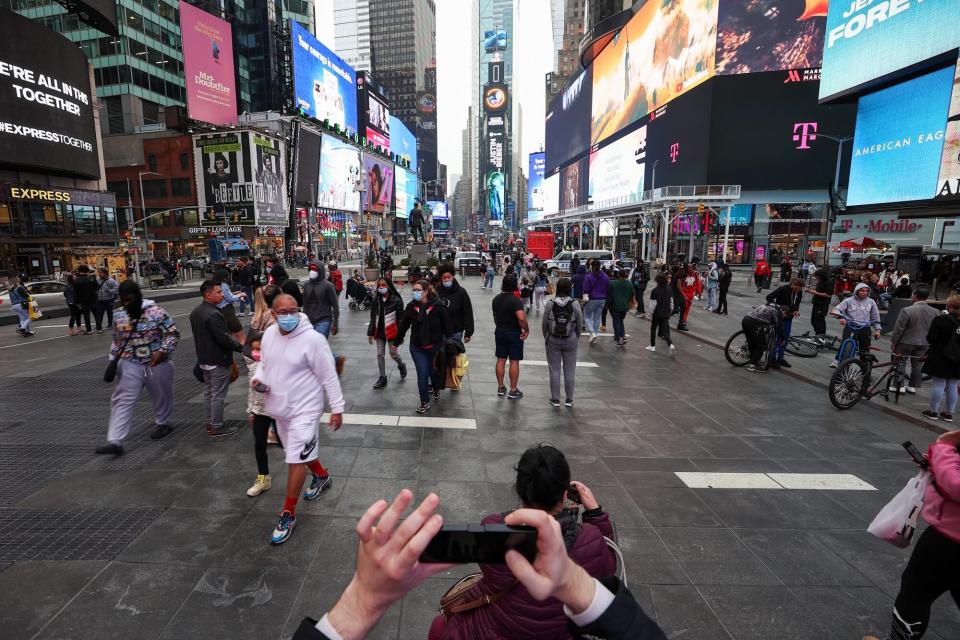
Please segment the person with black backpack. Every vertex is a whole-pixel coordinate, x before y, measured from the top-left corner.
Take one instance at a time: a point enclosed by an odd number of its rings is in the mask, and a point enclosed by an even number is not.
[[[556,282],[556,297],[545,305],[542,321],[542,331],[544,336],[551,394],[549,402],[554,407],[560,407],[560,380],[562,371],[566,396],[565,407],[572,407],[575,387],[575,369],[580,335],[584,327],[584,320],[580,307],[571,296],[572,284],[569,278],[563,277]]]

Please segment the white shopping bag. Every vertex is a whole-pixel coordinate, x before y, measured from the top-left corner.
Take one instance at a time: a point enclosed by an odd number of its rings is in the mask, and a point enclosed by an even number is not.
[[[901,548],[908,547],[915,532],[919,515],[923,505],[924,492],[930,477],[930,472],[923,470],[909,480],[905,487],[880,511],[868,527],[867,531],[873,535],[894,545]]]

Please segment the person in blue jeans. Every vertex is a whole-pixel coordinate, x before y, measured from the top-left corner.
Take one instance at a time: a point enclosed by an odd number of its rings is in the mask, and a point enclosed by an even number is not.
[[[337,335],[339,318],[339,299],[333,284],[325,278],[325,270],[323,264],[311,263],[309,267],[308,282],[304,285],[302,294],[303,298],[302,308],[314,329],[329,340],[330,335]],[[338,374],[342,373],[344,358],[333,353],[334,359]]]
[[[484,261],[484,279],[481,288],[493,289],[494,279],[496,271],[494,262],[492,261]]]
[[[583,294],[589,298],[584,310],[585,322],[587,329],[591,336],[590,343],[594,343],[597,339],[601,324],[601,318],[609,291],[610,283],[609,278],[601,269],[600,260],[593,260],[591,264],[591,270],[584,280],[583,289]]]
[[[398,334],[394,341],[395,346],[400,346],[403,342],[407,332],[410,331],[410,353],[416,369],[419,397],[418,413],[424,413],[430,409],[430,394],[428,390],[428,384],[432,385],[434,401],[439,400],[443,383],[437,370],[433,365],[434,358],[452,334],[452,328],[446,307],[426,280],[418,280],[412,287],[412,300],[405,308],[399,320]]]
[[[805,287],[804,281],[799,278],[794,278],[789,283],[779,287],[766,296],[767,303],[774,303],[780,306],[790,307],[791,315],[783,320],[783,336],[776,344],[770,367],[775,369],[781,367],[790,368],[791,366],[785,359],[785,349],[791,334],[793,318],[798,317],[800,305]]]

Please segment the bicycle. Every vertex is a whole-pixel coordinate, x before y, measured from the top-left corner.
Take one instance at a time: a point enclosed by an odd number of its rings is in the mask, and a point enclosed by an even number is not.
[[[730,364],[736,367],[745,366],[751,362],[750,348],[745,333],[742,329],[733,334],[728,340],[724,349],[726,358]],[[774,350],[775,342],[775,334],[772,327],[761,330],[766,334],[765,338],[766,348],[761,358],[762,368],[766,371],[769,367],[769,362]]]
[[[840,336],[825,336],[811,335],[809,331],[803,334],[790,337],[786,346],[786,351],[792,355],[799,357],[809,358],[816,357],[821,351],[837,351],[841,342]]]
[[[862,399],[868,399],[880,394],[888,403],[893,393],[895,403],[899,403],[899,398],[906,382],[906,377],[902,370],[901,364],[905,357],[892,352],[890,362],[879,362],[877,357],[870,353],[861,351],[857,356],[845,360],[838,365],[831,377],[828,387],[828,394],[833,405],[840,409],[850,409]],[[875,369],[888,369],[874,382],[872,374]]]

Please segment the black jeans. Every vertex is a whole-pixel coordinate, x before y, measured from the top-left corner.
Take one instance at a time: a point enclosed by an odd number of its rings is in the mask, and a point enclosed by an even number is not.
[[[761,364],[761,358],[768,345],[767,341],[770,325],[758,319],[749,316],[742,319],[742,325],[750,350],[751,363],[756,366]]]
[[[719,287],[719,299],[717,311],[719,313],[728,313],[727,298],[728,288]]]
[[[113,320],[112,316],[114,306],[113,301],[104,301],[98,300],[95,305],[94,310],[94,315],[96,327],[99,332],[103,327],[103,323],[104,315],[106,315],[106,328],[112,328],[113,324]]]
[[[642,286],[635,284],[634,286],[637,305],[635,313],[640,314],[645,314],[644,299],[644,293],[647,285]]]
[[[655,346],[658,333],[666,341],[668,345],[672,345],[670,334],[669,317],[661,317],[655,316],[651,319],[650,342],[650,346]]]
[[[81,321],[80,314],[80,307],[76,304],[67,304],[70,311],[69,328],[71,329],[75,326],[79,329]]]
[[[91,330],[91,317],[90,319],[91,311],[95,308],[96,302],[92,305],[86,304],[80,304],[78,314],[78,327],[79,325],[79,317],[82,316],[85,324],[85,329],[88,334]]]
[[[956,604],[960,607],[960,544],[945,537],[932,527],[928,527],[918,539],[907,566],[902,574],[900,590],[895,601],[895,613],[892,620],[891,639],[911,639],[923,637],[929,622],[932,603],[949,590]]]
[[[253,430],[255,441],[255,455],[259,474],[264,475],[269,475],[269,467],[267,451],[267,438],[270,427],[274,424],[274,420],[269,416],[254,414]],[[279,434],[277,436],[279,441]]]
[[[813,306],[811,313],[811,323],[816,335],[826,335],[826,323],[825,319],[828,312],[828,305],[826,306]]]
[[[869,325],[860,329],[852,329],[849,324],[845,324],[841,339],[845,339],[851,335],[856,334],[859,344],[859,354],[869,353],[872,342],[872,335],[873,329]]]

